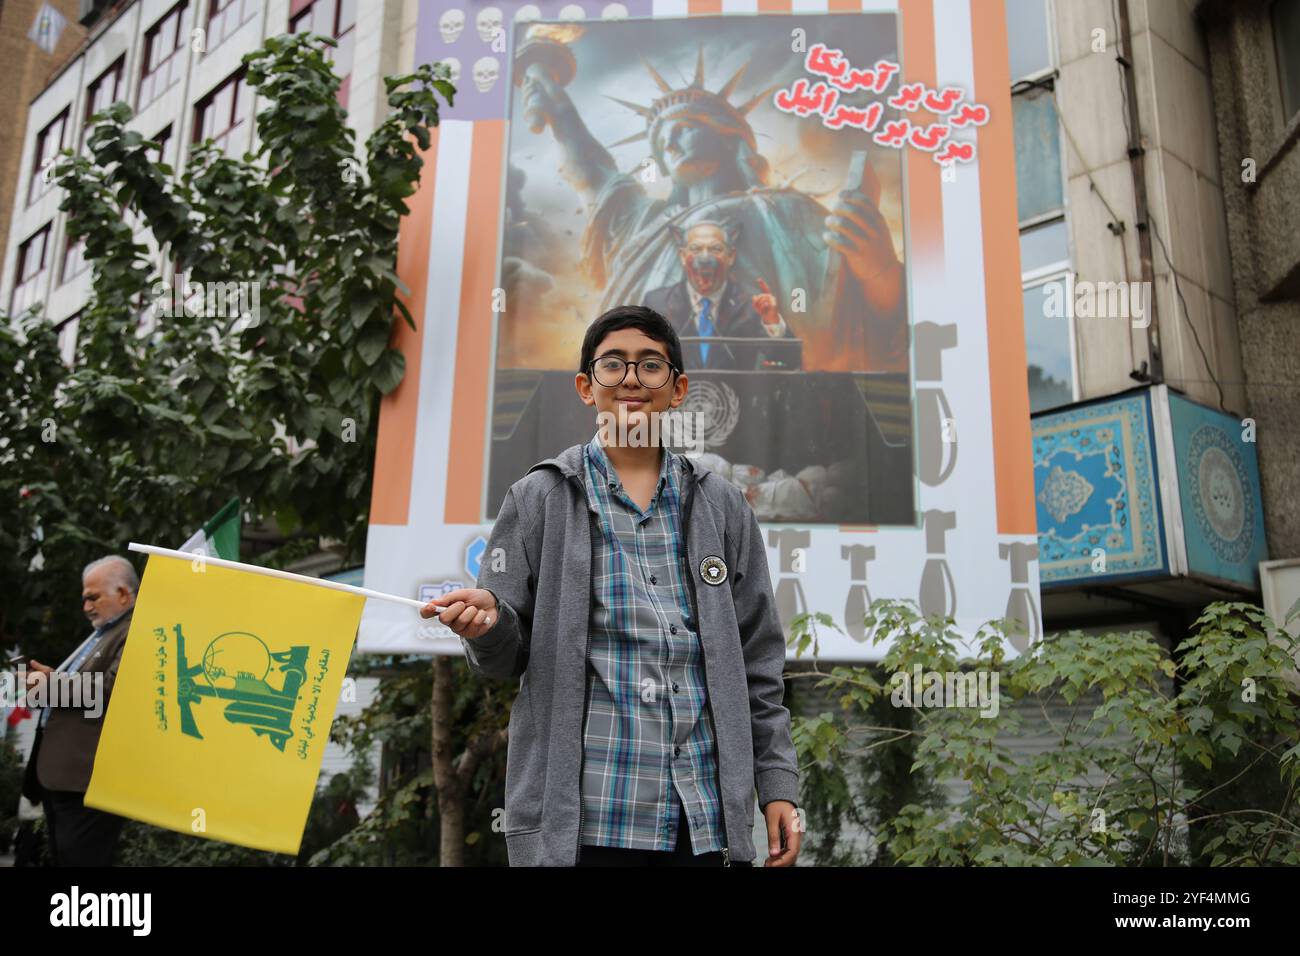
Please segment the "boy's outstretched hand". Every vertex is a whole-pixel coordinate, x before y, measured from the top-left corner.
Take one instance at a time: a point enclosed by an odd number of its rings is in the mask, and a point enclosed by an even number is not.
[[[463,588],[454,590],[431,601],[419,610],[421,617],[428,618],[437,614],[440,622],[448,626],[458,635],[467,639],[477,638],[488,632],[495,624],[499,617],[496,603],[490,590],[474,588]]]
[[[803,826],[801,814],[791,802],[784,800],[773,800],[763,808],[768,834],[769,855],[763,865],[767,867],[793,865],[799,853]]]

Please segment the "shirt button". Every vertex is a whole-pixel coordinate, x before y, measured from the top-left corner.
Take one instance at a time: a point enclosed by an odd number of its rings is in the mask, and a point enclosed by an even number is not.
[[[653,573],[650,577],[650,580],[651,584],[657,584],[657,578]]]
[[[674,693],[679,691],[679,686],[675,681],[672,686],[673,686]]]
[[[677,628],[675,624],[674,625],[670,625],[670,633],[675,634],[677,633]]]
[[[675,755],[676,756],[680,756],[681,752],[681,750],[680,746],[676,746],[674,751]]]
[[[617,484],[614,482],[610,482],[608,487],[612,490],[615,490],[617,488]]]

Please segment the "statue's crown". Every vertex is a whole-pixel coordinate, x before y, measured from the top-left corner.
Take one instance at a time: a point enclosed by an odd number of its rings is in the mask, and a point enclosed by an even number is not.
[[[746,118],[747,114],[780,85],[763,90],[742,104],[733,104],[730,100],[746,69],[745,64],[716,92],[705,88],[705,59],[702,46],[698,53],[694,78],[688,86],[675,88],[642,56],[642,62],[662,94],[646,106],[612,96],[608,98],[636,112],[646,120],[646,129],[610,145],[617,146],[648,138],[654,148],[654,131],[661,122],[693,115],[707,120],[715,126],[747,140],[751,147],[755,147],[753,131]]]

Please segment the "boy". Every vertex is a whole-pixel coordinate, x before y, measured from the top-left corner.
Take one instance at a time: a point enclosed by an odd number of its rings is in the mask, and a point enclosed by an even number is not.
[[[768,830],[767,866],[789,866],[799,854],[801,824],[796,823],[797,765],[788,710],[782,705],[785,640],[774,600],[761,531],[746,498],[734,485],[646,438],[662,413],[683,403],[688,388],[678,336],[663,316],[643,306],[622,306],[603,314],[586,332],[575,387],[584,404],[595,407],[604,425],[591,440],[535,465],[509,489],[493,528],[476,587],[453,591],[421,608],[422,617],[437,615],[461,637],[471,669],[485,676],[522,678],[509,723],[505,831],[510,865],[751,865],[756,856],[751,835],[755,786]]]

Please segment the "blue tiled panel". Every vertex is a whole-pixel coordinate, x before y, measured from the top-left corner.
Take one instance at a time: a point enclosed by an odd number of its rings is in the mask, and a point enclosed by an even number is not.
[[[1033,448],[1036,510],[1039,533],[1040,580],[1043,585],[1108,582],[1166,575],[1169,571],[1159,498],[1149,393],[1141,392],[1033,418]],[[1104,551],[1104,571],[1100,569],[1096,548]]]
[[[1256,446],[1239,418],[1193,403],[1171,392],[1169,400],[1189,572],[1252,587],[1258,587],[1258,562],[1267,559]]]

